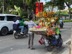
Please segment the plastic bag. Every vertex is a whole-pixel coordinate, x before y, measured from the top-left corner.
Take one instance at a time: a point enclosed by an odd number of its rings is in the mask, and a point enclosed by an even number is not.
[[[41,45],[44,44],[44,38],[42,36],[40,40],[39,41],[39,42]]]
[[[55,38],[58,39],[59,39],[59,35],[55,35]]]

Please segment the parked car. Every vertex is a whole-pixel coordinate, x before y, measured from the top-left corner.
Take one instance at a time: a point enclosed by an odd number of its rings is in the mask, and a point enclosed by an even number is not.
[[[13,31],[13,22],[14,18],[18,15],[8,14],[0,14],[0,31],[1,35],[3,35],[4,36],[5,34],[6,36],[9,31]]]

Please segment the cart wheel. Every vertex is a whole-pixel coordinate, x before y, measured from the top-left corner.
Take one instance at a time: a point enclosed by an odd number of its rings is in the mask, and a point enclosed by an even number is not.
[[[59,47],[62,47],[63,43],[62,37],[60,40]]]

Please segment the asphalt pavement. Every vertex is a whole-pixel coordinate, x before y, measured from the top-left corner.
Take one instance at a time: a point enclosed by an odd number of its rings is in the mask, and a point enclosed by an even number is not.
[[[6,35],[8,36],[0,36],[0,54],[51,54],[52,53],[53,54],[53,50],[52,52],[47,51],[44,45],[40,45],[38,42],[39,38],[40,40],[41,35],[37,35],[35,34],[34,44],[35,50],[32,50],[28,49],[28,37],[26,38],[19,39],[15,39],[13,35],[11,34]],[[72,23],[65,23],[64,26],[63,30],[62,28],[61,31],[62,37],[64,42],[68,40],[69,38],[70,40],[71,33],[71,29]],[[63,47],[65,48],[63,48],[56,53],[57,54],[61,52],[62,53],[66,48],[66,46]],[[64,49],[64,50],[63,51],[63,49]]]

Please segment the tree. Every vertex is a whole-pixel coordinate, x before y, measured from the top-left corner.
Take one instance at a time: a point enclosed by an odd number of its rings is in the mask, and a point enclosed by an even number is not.
[[[71,20],[71,7],[70,7],[72,4],[72,0],[65,0],[65,4],[67,5],[69,12],[69,17]]]
[[[64,9],[65,5],[64,7],[64,2],[66,4],[69,10],[69,17],[71,20],[71,9],[70,11],[71,7],[70,7],[72,4],[72,0],[50,0],[52,1],[56,3],[56,4],[59,8],[60,9]]]
[[[23,8],[23,5],[22,0],[4,0],[5,11],[7,11],[7,13],[10,9],[14,9],[14,5],[18,6],[19,7]]]
[[[65,4],[66,4],[69,10],[69,18],[71,18],[71,9],[70,11],[71,7],[70,7],[72,4],[72,0],[51,0],[49,1],[53,3],[50,3],[50,5],[53,4],[53,5],[58,7],[59,10],[63,10],[65,8]]]
[[[55,6],[53,2],[49,1],[50,2],[45,2],[47,3],[43,6],[47,7],[51,7],[51,11],[53,11],[53,9]]]
[[[38,0],[26,0],[25,2],[27,6],[28,18],[29,18],[30,13],[33,12],[34,12],[35,6],[35,2]],[[33,10],[34,11],[32,11],[32,10]]]
[[[61,10],[65,8],[64,4],[64,0],[51,0],[51,2],[55,5],[53,6],[58,6],[58,10],[59,9]]]
[[[14,9],[15,9],[14,6],[15,5],[18,7],[20,7],[22,12],[25,12],[26,13],[29,9],[30,11],[35,9],[35,2],[38,0],[4,0],[4,7],[5,5],[4,9],[6,13],[9,13],[9,10]],[[1,9],[0,13],[2,11],[2,7],[1,7],[3,3],[3,0],[0,0],[0,11]]]
[[[4,0],[0,0],[0,13],[4,13]]]

